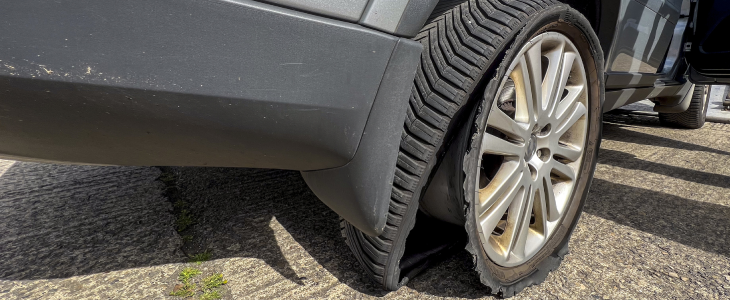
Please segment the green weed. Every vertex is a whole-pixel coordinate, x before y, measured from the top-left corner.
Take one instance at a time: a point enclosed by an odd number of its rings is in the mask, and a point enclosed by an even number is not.
[[[190,225],[194,224],[194,222],[192,214],[187,210],[183,209],[184,210],[181,210],[176,221],[176,225],[178,233],[179,232],[181,232],[188,228]]]
[[[189,262],[191,262],[202,263],[202,262],[210,260],[211,256],[212,258],[212,254],[210,251],[206,250],[205,252],[199,253],[194,255],[190,257]]]
[[[211,291],[207,291],[202,294],[200,298],[200,300],[210,300],[219,299],[222,297],[219,291],[217,290],[213,290]]]
[[[189,280],[198,275],[201,274],[201,271],[197,269],[188,267],[189,268],[185,268],[179,275],[178,279],[183,283],[189,283]]]
[[[196,284],[190,282],[192,278],[202,273],[198,269],[187,267],[179,274],[178,279],[182,284],[177,286],[170,294],[171,296],[184,297],[190,297],[194,296],[197,289]]]
[[[211,290],[221,286],[227,283],[227,282],[228,281],[223,279],[223,275],[219,273],[220,274],[215,274],[208,277],[203,280],[203,289],[207,290]]]
[[[183,284],[181,285],[183,286],[176,290],[172,290],[174,291],[170,293],[170,296],[174,296],[181,297],[185,298],[194,296],[195,294],[196,286],[197,285],[188,283],[189,284]]]

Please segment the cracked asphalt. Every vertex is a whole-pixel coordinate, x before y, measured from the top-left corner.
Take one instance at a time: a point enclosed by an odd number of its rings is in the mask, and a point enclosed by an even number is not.
[[[473,269],[471,256],[464,250],[426,271],[396,292],[385,292],[368,280],[340,237],[337,215],[320,202],[308,189],[298,172],[254,169],[198,168],[165,168],[166,174],[174,174],[176,193],[172,202],[165,191],[170,185],[158,180],[163,171],[154,167],[107,167],[62,165],[0,161],[0,299],[175,299],[168,295],[177,283],[178,273],[187,266],[199,268],[205,274],[222,273],[228,282],[222,289],[225,299],[310,298],[352,299],[382,297],[390,299],[454,297],[472,299],[487,297]],[[662,129],[654,116],[606,115],[599,162],[587,204],[570,244],[570,253],[559,269],[550,274],[544,283],[526,289],[513,299],[730,299],[730,124],[707,123],[702,130]],[[176,231],[173,201],[184,201],[196,223],[181,234]],[[205,250],[212,254],[212,259],[199,265],[187,263],[187,255]],[[182,234],[193,237],[184,243]]]

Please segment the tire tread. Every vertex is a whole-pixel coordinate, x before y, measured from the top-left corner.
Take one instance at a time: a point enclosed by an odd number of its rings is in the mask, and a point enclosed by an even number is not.
[[[679,113],[659,113],[660,122],[665,125],[672,126],[678,126],[691,129],[697,129],[702,128],[705,122],[708,103],[710,99],[707,99],[707,102],[703,101],[704,91],[707,87],[703,86],[695,86],[689,107],[686,111]],[[708,91],[707,97],[710,96]]]

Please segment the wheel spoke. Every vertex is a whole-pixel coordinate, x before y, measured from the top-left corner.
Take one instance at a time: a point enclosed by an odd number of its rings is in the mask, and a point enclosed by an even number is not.
[[[551,222],[556,220],[560,217],[560,213],[558,209],[555,193],[551,179],[549,176],[544,176],[540,182],[542,192],[541,197],[544,195],[544,199],[545,203],[546,213],[545,211],[546,220]]]
[[[555,92],[550,100],[550,104],[548,108],[552,114],[561,101],[562,96],[563,92],[566,88],[567,82],[569,78],[576,55],[572,52],[565,52],[562,57],[562,60],[560,70],[560,77],[556,87]]]
[[[489,132],[485,132],[482,141],[482,153],[486,153],[490,154],[508,156],[519,156],[523,154],[524,150],[522,146],[511,142],[493,135]]]
[[[584,85],[579,85],[575,86],[569,86],[565,88],[568,90],[568,95],[557,104],[556,113],[556,118],[561,119],[565,117],[565,113],[568,109],[573,107],[574,103],[575,103],[582,93],[585,87]]]
[[[554,154],[566,159],[570,160],[572,162],[578,161],[580,159],[582,152],[581,154],[581,149],[578,148],[570,145],[566,145],[558,144],[558,145],[554,150]]]
[[[507,115],[500,109],[493,105],[489,116],[487,121],[487,125],[500,131],[515,139],[520,139],[525,142],[529,137],[529,131]]]
[[[521,258],[525,258],[525,248],[528,235],[531,216],[536,191],[533,186],[525,189],[524,196],[519,207],[513,203],[513,207],[519,210],[520,214],[515,219],[511,236],[510,250],[511,254]],[[509,211],[513,211],[511,207]]]
[[[543,103],[542,84],[543,80],[542,73],[542,55],[541,51],[542,41],[538,41],[533,47],[525,53],[525,60],[529,74],[530,84],[533,101],[533,105],[537,110],[538,114],[543,111]]]
[[[479,190],[479,205],[477,205],[477,215],[480,216],[488,209],[503,195],[511,188],[517,185],[522,179],[523,173],[523,169],[518,161],[510,161],[504,163],[493,179],[491,181],[485,188]]]
[[[556,93],[559,94],[563,91],[556,91],[556,81],[560,80],[560,74],[564,52],[565,42],[561,41],[554,49],[546,54],[549,62],[546,74],[542,83],[543,107],[547,108],[547,104],[556,98]]]
[[[540,231],[544,236],[547,235],[547,231],[548,229],[547,225],[548,219],[547,192],[544,185],[544,177],[535,184],[535,188],[537,192],[536,199],[533,204],[533,209],[535,213],[535,223]]]
[[[552,170],[556,173],[562,178],[566,178],[570,180],[570,181],[574,181],[575,179],[575,172],[572,167],[555,160],[553,162],[553,168]]]
[[[587,110],[583,104],[579,102],[576,102],[571,110],[563,116],[562,120],[559,120],[558,128],[556,131],[557,136],[560,137],[566,132],[582,117],[587,113]]]
[[[520,181],[517,181],[515,185],[511,186],[508,193],[498,199],[484,214],[480,216],[480,224],[484,234],[489,235],[496,227],[498,223],[513,201],[521,196],[519,192],[524,188]]]
[[[528,124],[531,128],[536,121],[535,102],[532,92],[532,87],[533,83],[530,80],[529,69],[525,58],[523,55],[519,60],[518,64],[512,72],[511,76],[515,85],[515,120]]]

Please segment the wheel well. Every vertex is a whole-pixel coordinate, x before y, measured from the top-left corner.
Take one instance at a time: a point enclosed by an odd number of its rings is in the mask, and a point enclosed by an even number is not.
[[[601,0],[594,0],[590,1],[582,0],[557,0],[568,5],[577,10],[587,18],[595,32],[598,32],[600,22],[601,10]],[[439,0],[428,19],[429,21],[455,6],[456,6],[468,0],[455,1],[453,0]]]
[[[595,32],[598,32],[599,28],[600,20],[600,16],[601,0],[588,1],[582,0],[558,0],[566,4],[567,4],[581,13],[587,18]]]
[[[608,55],[613,44],[620,7],[620,1],[614,0],[558,0],[563,3],[567,4],[581,13],[586,17],[594,31],[598,36],[604,55]]]

